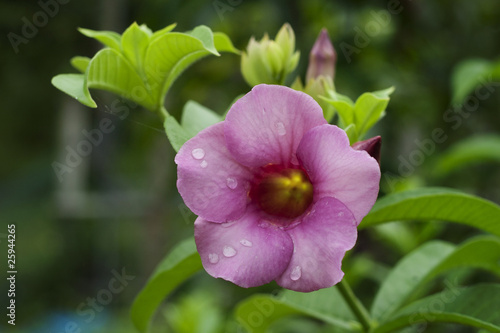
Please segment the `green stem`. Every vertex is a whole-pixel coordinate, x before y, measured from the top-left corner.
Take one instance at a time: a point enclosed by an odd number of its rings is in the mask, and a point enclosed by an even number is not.
[[[336,285],[339,291],[349,306],[352,311],[360,322],[365,332],[370,332],[371,328],[372,328],[371,319],[367,310],[360,301],[355,295],[347,282],[344,278],[343,280]]]
[[[167,118],[169,114],[165,107],[164,106],[160,106],[162,107],[160,108],[158,113],[163,119],[164,122]]]

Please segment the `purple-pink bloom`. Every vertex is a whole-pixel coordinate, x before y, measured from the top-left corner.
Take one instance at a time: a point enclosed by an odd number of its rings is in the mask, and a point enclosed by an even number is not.
[[[296,291],[309,292],[334,285],[342,279],[341,263],[346,251],[354,246],[357,236],[357,226],[372,207],[378,194],[380,175],[379,164],[367,152],[353,149],[345,132],[336,126],[327,124],[320,106],[308,95],[286,87],[262,84],[255,87],[231,107],[224,121],[209,127],[184,144],[175,158],[178,168],[178,189],[186,204],[198,217],[195,223],[195,240],[204,268],[210,275],[228,280],[242,287],[254,287],[276,280],[280,286]]]

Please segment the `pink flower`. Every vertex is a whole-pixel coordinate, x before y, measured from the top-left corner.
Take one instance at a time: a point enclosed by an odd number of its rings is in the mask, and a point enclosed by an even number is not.
[[[276,280],[281,287],[306,292],[332,286],[342,279],[341,261],[347,251],[354,246],[357,236],[357,226],[373,205],[378,193],[380,170],[377,161],[365,152],[351,148],[345,132],[334,125],[328,125],[318,104],[308,95],[286,87],[262,84],[255,87],[232,106],[225,120],[202,131],[183,145],[175,159],[178,166],[178,189],[186,204],[198,217],[195,223],[195,240],[205,269],[210,275],[228,280],[242,287],[254,287]]]

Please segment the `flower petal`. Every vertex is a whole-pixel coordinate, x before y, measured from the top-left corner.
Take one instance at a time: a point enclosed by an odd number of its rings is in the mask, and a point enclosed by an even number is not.
[[[350,147],[346,132],[333,125],[322,125],[308,131],[304,136],[297,150],[297,156],[302,165],[306,170],[314,188],[315,200],[325,197],[333,197],[341,201],[353,214],[359,224],[364,216],[369,212],[376,200],[379,191],[380,169],[377,161],[365,151],[358,151]]]
[[[276,164],[289,165],[294,160],[294,155],[302,137],[309,129],[326,123],[321,107],[308,95],[283,86],[261,84],[256,86],[247,94],[236,102],[228,112],[225,122],[225,133],[228,149],[237,161],[247,166],[258,167],[271,163]]]
[[[222,223],[211,223],[199,217],[195,222],[195,241],[205,270],[214,277],[225,279],[245,288],[258,286],[268,283],[282,274],[288,265],[293,252],[293,242],[286,232],[274,226],[267,224],[263,227],[259,226],[259,218],[251,208],[242,218],[234,222]]]
[[[237,221],[225,223],[213,223],[201,218],[196,219],[194,226],[194,233],[197,247],[205,270],[214,277],[230,281],[242,287],[246,288],[259,286],[270,282],[282,274],[290,261],[293,249],[293,242],[286,232],[274,226],[267,224],[260,226],[258,215],[250,209],[245,215]]]
[[[357,237],[356,222],[348,208],[335,198],[324,198],[314,204],[311,211],[298,226],[287,231],[294,242],[294,251],[290,264],[281,276],[276,280],[279,285],[285,288],[297,291],[308,292],[332,286],[341,281],[344,274],[341,269],[341,263],[346,251],[351,249],[354,245]]]
[[[252,176],[248,169],[234,160],[226,147],[223,130],[223,123],[218,123],[202,131],[183,145],[176,156],[175,161],[178,166],[178,174],[177,187],[187,206],[196,214],[208,220],[215,222],[224,222],[239,218],[244,213],[248,200],[249,180]]]

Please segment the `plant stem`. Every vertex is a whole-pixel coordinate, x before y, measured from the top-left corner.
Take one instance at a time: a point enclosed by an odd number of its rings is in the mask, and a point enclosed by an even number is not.
[[[164,122],[167,118],[169,114],[167,110],[166,110],[164,106],[160,106],[162,107],[160,108],[158,114],[159,112],[159,114],[163,119]]]
[[[368,312],[359,299],[355,295],[347,282],[344,278],[337,284],[337,288],[352,311],[360,322],[365,332],[370,332],[371,328],[372,328],[371,319]]]

